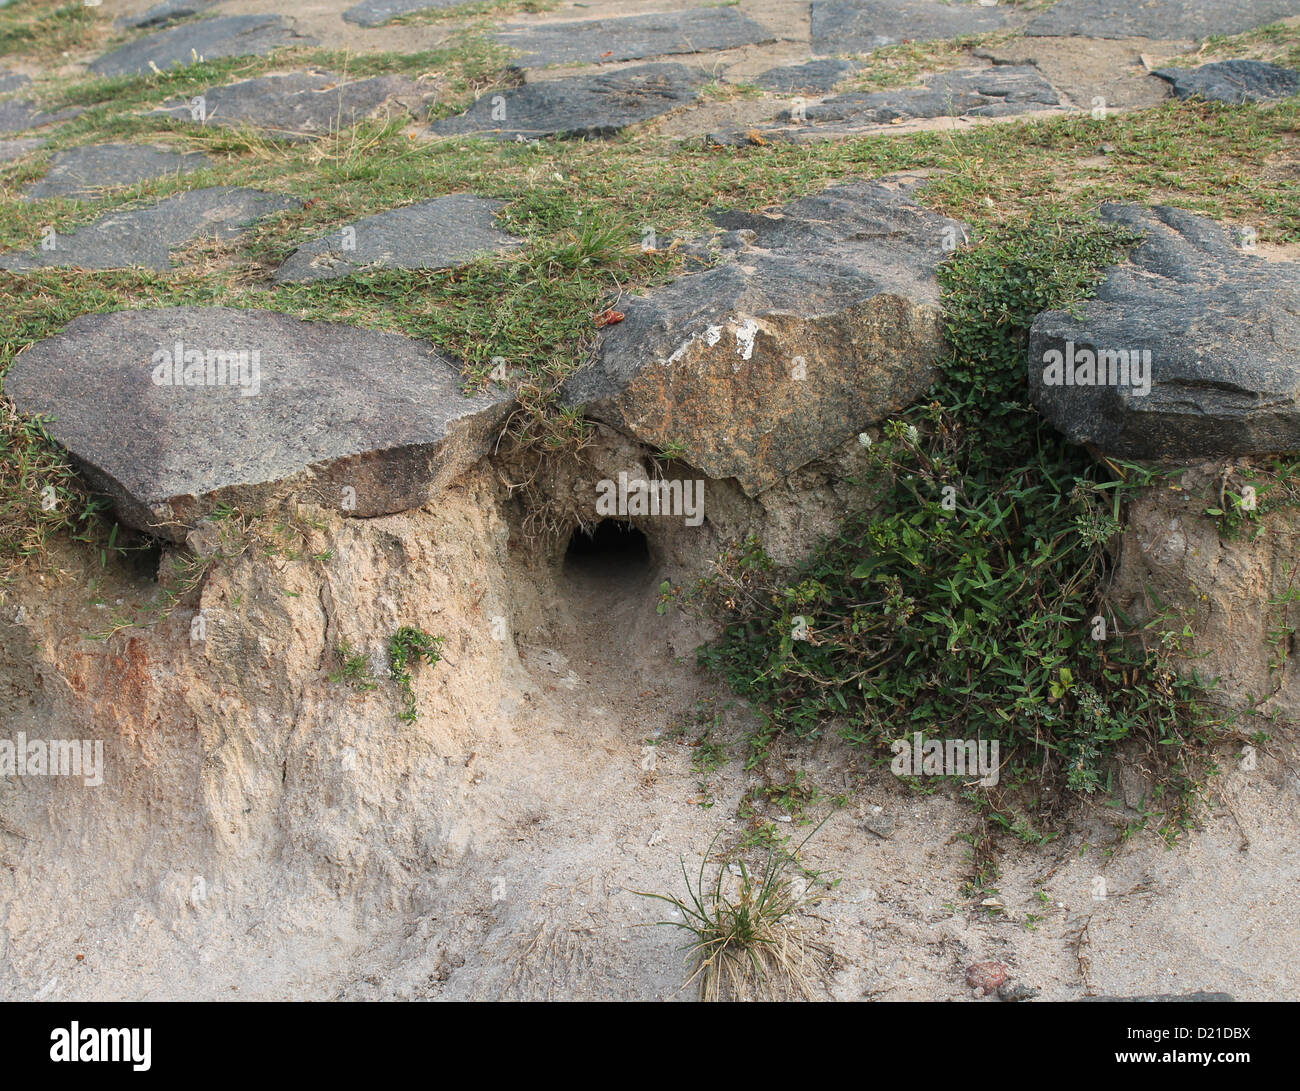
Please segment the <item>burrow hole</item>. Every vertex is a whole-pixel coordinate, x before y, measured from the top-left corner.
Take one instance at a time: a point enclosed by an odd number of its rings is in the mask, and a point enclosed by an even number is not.
[[[643,532],[628,522],[605,518],[588,532],[578,529],[574,531],[565,553],[563,568],[566,575],[577,578],[612,583],[638,583],[650,573],[652,559],[649,542]]]

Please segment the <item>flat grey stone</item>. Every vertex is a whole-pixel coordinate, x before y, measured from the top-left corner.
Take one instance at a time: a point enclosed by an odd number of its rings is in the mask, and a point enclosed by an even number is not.
[[[261,77],[206,90],[202,95],[202,116],[196,116],[191,97],[153,111],[197,124],[230,127],[252,126],[271,138],[291,141],[313,139],[352,125],[381,112],[383,107],[395,103],[401,112],[424,114],[423,95],[417,83],[399,76],[381,76],[345,81],[333,73],[299,72],[284,75]]]
[[[1290,97],[1300,92],[1300,72],[1274,64],[1252,60],[1239,59],[1212,63],[1189,69],[1175,68],[1156,70],[1152,73],[1170,83],[1175,96],[1180,99],[1196,98],[1233,104],[1256,103]]]
[[[163,175],[188,173],[211,165],[211,159],[199,152],[181,153],[165,147],[133,144],[107,144],[83,146],[64,150],[53,155],[50,169],[44,178],[24,191],[28,198],[92,199],[105,189],[128,186]]]
[[[39,138],[20,138],[14,139],[0,140],[0,163],[6,163],[17,159],[45,145],[46,141]]]
[[[219,0],[164,0],[138,15],[120,17],[114,22],[117,26],[130,29],[154,28],[163,27],[201,13],[214,6]]]
[[[931,386],[944,345],[936,269],[963,235],[963,225],[925,210],[910,199],[911,182],[890,181],[841,185],[788,205],[777,214],[723,213],[714,217],[726,236],[715,250],[722,263],[619,302],[626,319],[601,333],[591,362],[565,382],[561,400],[643,443],[661,448],[682,443],[682,460],[713,478],[735,478],[747,495],[754,496],[922,395]]]
[[[797,142],[851,136],[891,122],[944,116],[999,117],[1058,107],[1061,103],[1055,90],[1036,68],[1025,66],[995,66],[990,68],[957,70],[934,76],[926,87],[870,92],[851,92],[801,107],[802,120],[797,120],[790,109],[781,114],[782,127],[758,127],[758,133],[764,140]],[[709,142],[720,145],[741,145],[751,142],[750,131],[709,135]]]
[[[73,320],[61,333],[18,354],[6,378],[6,391],[22,413],[53,418],[48,430],[68,451],[91,485],[111,498],[123,523],[180,542],[200,519],[222,503],[253,509],[281,495],[297,495],[363,518],[420,506],[482,455],[512,402],[505,394],[463,396],[460,369],[424,341],[332,323],[307,322],[279,313],[222,308],[175,308],[86,315]],[[176,348],[189,366],[177,386],[175,368]]]
[[[19,271],[55,266],[106,269],[140,266],[162,271],[171,267],[171,251],[202,237],[234,238],[255,221],[273,213],[302,206],[298,199],[245,188],[216,187],[185,192],[165,199],[154,206],[113,213],[67,234],[56,234],[53,249],[38,249],[29,254],[0,254],[0,268]]]
[[[1112,456],[1175,462],[1300,451],[1300,264],[1264,261],[1238,248],[1226,229],[1208,219],[1169,206],[1148,210],[1122,205],[1103,205],[1102,220],[1146,231],[1146,238],[1128,260],[1109,270],[1094,299],[1081,303],[1078,318],[1060,310],[1040,314],[1032,324],[1028,356],[1029,385],[1033,403],[1068,438]],[[1103,351],[1108,354],[1104,374],[1094,359]],[[1127,375],[1123,359],[1108,355],[1128,353]]]
[[[281,283],[335,279],[371,268],[442,269],[465,265],[478,256],[520,245],[521,241],[497,228],[495,214],[506,203],[462,193],[449,195],[371,216],[297,249],[274,274],[274,280]]]
[[[929,41],[990,32],[1000,29],[1008,20],[1003,6],[985,7],[972,0],[956,0],[952,4],[938,0],[814,0],[811,10],[812,48],[818,52],[865,52],[906,41]]]
[[[88,70],[98,75],[129,75],[151,72],[151,64],[161,70],[193,64],[196,55],[205,60],[247,55],[266,55],[278,47],[319,45],[319,40],[298,34],[278,15],[239,15],[216,17],[183,24],[158,31],[129,43],[91,63]]]
[[[782,94],[826,92],[857,69],[857,65],[851,61],[835,58],[825,58],[808,61],[804,64],[775,67],[757,75],[750,82],[766,90]]]
[[[656,63],[616,71],[529,83],[480,98],[465,114],[433,123],[430,131],[436,135],[468,134],[508,139],[538,138],[550,136],[598,138],[612,136],[628,126],[694,102],[708,77],[677,63]]]
[[[1296,0],[1141,0],[1061,0],[1056,5],[1030,22],[1024,33],[1036,36],[1077,36],[1114,39],[1130,37],[1143,37],[1164,40],[1239,33],[1300,13]]]
[[[0,94],[6,94],[16,90],[26,85],[30,80],[28,76],[18,73],[14,73],[5,71],[0,73]]]
[[[22,100],[0,101],[0,133],[21,132],[70,119],[83,112],[84,107],[71,107],[52,112],[46,112],[33,102]]]
[[[666,55],[698,53],[774,41],[775,37],[760,24],[731,6],[655,14],[562,23],[509,26],[495,37],[502,44],[525,52],[517,63],[524,67],[543,67],[556,64],[618,62]]]
[[[465,4],[468,0],[366,0],[343,12],[342,18],[346,21],[364,27],[377,27],[383,25],[400,16],[426,10],[441,10]]]

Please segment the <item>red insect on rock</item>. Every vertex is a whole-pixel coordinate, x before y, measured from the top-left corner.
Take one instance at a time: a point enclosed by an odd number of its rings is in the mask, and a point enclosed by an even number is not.
[[[623,321],[625,317],[624,313],[611,309],[609,309],[604,312],[595,318],[595,325],[599,328],[619,323]]]

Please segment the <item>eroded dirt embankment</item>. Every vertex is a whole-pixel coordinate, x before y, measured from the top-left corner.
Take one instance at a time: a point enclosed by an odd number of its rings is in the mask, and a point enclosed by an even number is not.
[[[767,495],[763,509],[711,481],[704,537],[664,520],[572,540],[567,499],[553,505],[562,533],[530,544],[504,472],[481,465],[426,509],[366,521],[307,506],[197,540],[212,556],[199,586],[168,611],[149,573],[110,567],[63,547],[57,573],[17,584],[0,607],[0,706],[7,738],[103,740],[103,785],[47,775],[0,779],[0,991],[6,998],[683,998],[678,931],[650,926],[666,909],[633,891],[684,892],[678,859],[693,872],[715,834],[734,845],[752,825],[737,810],[756,788],[755,814],[797,834],[798,828],[764,790],[803,775],[824,794],[848,800],[805,849],[806,865],[841,881],[806,917],[815,937],[835,953],[820,988],[836,998],[961,999],[968,963],[995,958],[1045,998],[1220,989],[1244,998],[1285,998],[1298,939],[1295,740],[1280,735],[1248,770],[1231,761],[1217,784],[1218,813],[1174,851],[1149,834],[1118,843],[1109,814],[1081,812],[1061,843],[1007,851],[994,907],[967,898],[969,813],[948,794],[910,795],[864,753],[835,740],[775,749],[767,763],[747,772],[741,759],[751,713],[695,668],[693,650],[708,630],[673,610],[657,613],[659,582],[698,574],[718,537],[755,528],[791,555],[827,529],[845,468],[823,465],[801,479],[802,505]],[[403,722],[397,685],[383,676],[386,639],[403,624],[445,637],[442,662],[414,670],[419,719]],[[620,466],[647,469],[642,453],[602,434],[582,470],[557,468],[542,485],[588,509],[591,482]],[[372,659],[373,690],[330,679],[343,646]],[[695,759],[704,720],[732,760],[705,774]],[[94,640],[127,614],[146,622]]]

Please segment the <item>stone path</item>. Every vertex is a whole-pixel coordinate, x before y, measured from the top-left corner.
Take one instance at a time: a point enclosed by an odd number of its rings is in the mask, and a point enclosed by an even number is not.
[[[342,17],[345,21],[364,27],[377,27],[403,15],[424,11],[443,10],[463,4],[465,0],[367,0],[343,11]]]
[[[113,213],[64,235],[51,229],[33,253],[0,255],[0,268],[17,271],[56,266],[92,269],[110,269],[140,266],[161,271],[171,267],[171,252],[200,238],[234,239],[255,221],[273,213],[299,207],[302,203],[294,198],[244,188],[216,187],[185,192],[168,198],[151,207]]]
[[[119,17],[115,22],[118,27],[134,29],[154,29],[167,26],[202,13],[215,6],[220,0],[164,0],[162,2],[137,15]]]
[[[201,152],[178,152],[170,148],[135,144],[105,144],[82,146],[55,153],[45,178],[24,190],[28,198],[48,198],[87,199],[96,197],[104,190],[132,185],[162,176],[188,173],[212,165],[212,161]]]
[[[0,163],[6,163],[22,157],[32,151],[45,145],[45,140],[38,138],[20,138],[18,139],[0,139]]]
[[[469,194],[454,194],[368,217],[347,225],[325,237],[299,247],[273,275],[281,283],[336,279],[371,268],[442,269],[463,266],[478,256],[517,247],[522,241],[498,229],[494,215],[506,202],[483,199]]]
[[[803,104],[780,115],[785,125],[740,133],[710,135],[714,144],[743,144],[763,140],[779,139],[797,141],[834,138],[860,134],[897,121],[942,117],[1004,117],[1060,106],[1060,99],[1052,87],[1034,67],[1022,66],[999,66],[985,69],[952,71],[932,78],[927,87],[868,93],[859,92],[834,96],[816,104]]]
[[[73,118],[82,112],[81,108],[73,107],[51,112],[44,111],[34,102],[19,100],[0,101],[0,133],[12,133],[21,132],[50,125]]]
[[[1009,20],[1008,9],[1002,6],[983,6],[972,2],[944,3],[940,0],[813,0],[811,12],[811,42],[815,52],[865,52],[906,41],[927,41],[991,32],[1003,28]]]

